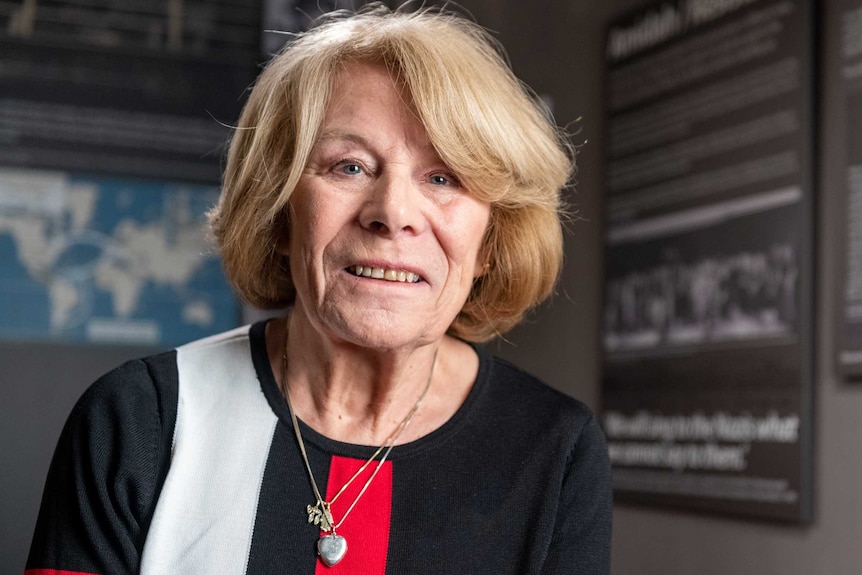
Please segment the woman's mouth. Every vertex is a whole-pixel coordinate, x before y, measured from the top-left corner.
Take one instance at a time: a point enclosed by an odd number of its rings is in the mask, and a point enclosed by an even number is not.
[[[368,266],[357,265],[355,266],[350,266],[345,270],[354,275],[357,276],[394,282],[407,283],[418,283],[422,277],[417,274],[401,270],[379,268]]]

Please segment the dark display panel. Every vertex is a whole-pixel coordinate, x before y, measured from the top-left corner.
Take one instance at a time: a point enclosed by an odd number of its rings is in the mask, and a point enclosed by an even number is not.
[[[834,216],[841,231],[838,249],[841,259],[841,279],[838,283],[837,352],[837,372],[848,380],[862,381],[862,3],[858,0],[834,0],[825,4],[827,34],[835,41],[825,42],[826,51],[824,57],[826,72],[830,80],[830,94],[835,94],[825,112],[829,115],[828,129],[824,133],[825,143],[834,155],[824,169],[824,181],[828,191],[838,195],[842,211]]]
[[[245,91],[255,77],[260,56],[260,3],[255,1],[171,0],[63,1],[25,0],[9,5],[0,15],[0,164],[18,167],[44,168],[215,183],[219,181],[222,155],[230,126],[236,121]]]
[[[611,24],[606,35],[606,253],[603,334],[604,357],[603,424],[610,443],[616,499],[783,520],[804,521],[811,517],[812,243],[813,208],[812,163],[813,20],[810,2],[755,0],[681,0],[655,5]]]

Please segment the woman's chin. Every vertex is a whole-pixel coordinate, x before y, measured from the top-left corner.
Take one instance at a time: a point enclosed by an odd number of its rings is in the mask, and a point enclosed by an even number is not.
[[[443,338],[445,334],[445,328],[437,330],[429,330],[429,323],[392,314],[372,313],[364,313],[353,321],[343,321],[349,318],[341,318],[337,324],[327,324],[325,329],[326,333],[334,340],[381,352],[425,346]]]

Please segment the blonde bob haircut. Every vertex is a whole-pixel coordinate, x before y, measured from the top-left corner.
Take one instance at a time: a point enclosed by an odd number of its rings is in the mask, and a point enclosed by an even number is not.
[[[471,194],[491,204],[490,218],[483,245],[485,273],[476,280],[463,308],[449,328],[449,334],[470,341],[483,342],[514,327],[529,309],[551,295],[561,267],[563,254],[561,193],[572,172],[574,155],[562,134],[553,126],[546,108],[514,77],[499,46],[481,27],[455,14],[439,11],[392,11],[378,4],[355,13],[337,12],[324,17],[312,30],[297,36],[264,68],[245,105],[230,145],[220,201],[210,213],[210,222],[228,278],[243,299],[262,309],[278,309],[292,304],[296,296],[286,259],[278,250],[280,240],[289,234],[286,208],[315,144],[337,76],[348,63],[369,62],[385,66],[407,94],[437,153]]]

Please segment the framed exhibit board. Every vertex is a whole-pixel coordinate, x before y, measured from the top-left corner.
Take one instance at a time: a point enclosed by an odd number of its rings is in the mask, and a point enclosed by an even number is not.
[[[824,74],[827,84],[823,139],[825,153],[823,179],[826,193],[834,194],[839,198],[836,204],[842,207],[840,212],[829,214],[837,224],[840,240],[836,251],[840,258],[838,267],[841,271],[834,300],[837,304],[836,363],[837,373],[847,380],[862,381],[862,0],[831,0],[824,3],[826,38],[824,45]]]
[[[651,6],[609,24],[606,40],[606,150],[603,422],[613,463],[615,496],[619,500],[789,521],[811,519],[813,332],[812,318],[813,196],[813,23],[811,2],[783,0],[677,0]]]

